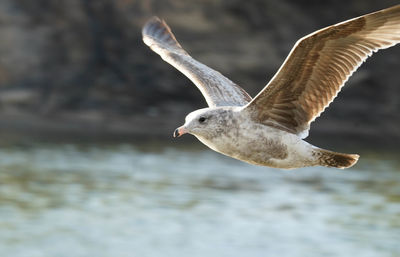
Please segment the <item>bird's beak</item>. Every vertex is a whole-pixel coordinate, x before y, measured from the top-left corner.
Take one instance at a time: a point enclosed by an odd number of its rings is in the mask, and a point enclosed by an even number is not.
[[[184,134],[188,132],[187,131],[184,126],[182,126],[178,128],[174,131],[173,136],[174,137],[179,137]]]

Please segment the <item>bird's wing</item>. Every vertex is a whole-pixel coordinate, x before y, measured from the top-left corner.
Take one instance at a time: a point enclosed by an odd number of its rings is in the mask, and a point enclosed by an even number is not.
[[[317,31],[297,41],[286,60],[275,75],[267,85],[243,110],[249,111],[253,119],[261,123],[275,126],[298,135],[303,138],[307,136],[310,123],[323,112],[326,107],[331,103],[351,74],[374,52],[380,49],[387,48],[400,42],[400,4],[396,6],[346,21]]]
[[[196,85],[203,95],[210,107],[221,106],[243,106],[251,101],[251,97],[240,87],[224,76],[220,73],[197,61],[190,56],[181,46],[177,41],[167,24],[155,16],[144,25],[142,32],[143,40],[151,49],[162,57],[162,59],[169,63],[185,75]]]

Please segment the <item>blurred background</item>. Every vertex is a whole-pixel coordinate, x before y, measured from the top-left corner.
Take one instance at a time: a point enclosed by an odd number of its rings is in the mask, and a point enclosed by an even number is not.
[[[396,0],[307,1],[303,0],[212,0],[196,1],[174,0],[0,0],[0,256],[329,256],[400,256],[400,164],[398,148],[400,141],[400,46],[378,52],[365,62],[349,80],[339,96],[312,126],[307,142],[338,151],[362,153],[360,161],[354,168],[345,171],[323,168],[308,168],[289,172],[248,165],[213,152],[190,136],[172,140],[173,129],[182,124],[187,113],[206,106],[204,99],[190,81],[149,49],[141,40],[141,27],[153,14],[165,19],[182,45],[193,57],[224,74],[254,96],[259,92],[278,69],[297,40],[318,29],[361,15],[398,4]]]

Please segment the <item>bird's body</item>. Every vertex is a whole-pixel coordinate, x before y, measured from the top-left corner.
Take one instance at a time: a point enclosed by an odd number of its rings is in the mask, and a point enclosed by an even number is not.
[[[207,113],[215,113],[218,123],[222,125],[211,134],[199,132],[196,136],[200,141],[212,149],[228,156],[253,164],[277,167],[291,167],[293,164],[299,166],[293,163],[293,156],[303,151],[306,143],[303,145],[300,138],[294,135],[273,127],[254,122],[246,115],[242,112],[240,107],[230,107],[224,108],[219,107],[203,110]],[[305,161],[306,158],[300,158]]]
[[[252,164],[288,169],[319,165],[328,167],[347,168],[355,164],[359,156],[355,154],[346,154],[333,152],[316,147],[303,140],[308,134],[310,124],[333,100],[349,77],[361,64],[369,56],[375,51],[392,46],[400,42],[400,5],[346,21],[317,31],[299,40],[296,44],[280,69],[267,85],[256,97],[252,98],[240,87],[219,73],[193,59],[180,45],[165,22],[153,17],[142,30],[144,42],[148,45],[166,61],[186,75],[200,90],[210,107],[191,112],[186,118],[186,123],[175,131],[174,136],[179,136],[185,133],[193,134],[203,143],[215,151]]]
[[[324,153],[340,154],[324,150],[316,147],[303,140],[296,135],[270,125],[266,125],[254,122],[242,107],[212,107],[198,110],[192,113],[188,117],[189,123],[193,117],[205,116],[210,120],[216,120],[215,125],[212,129],[192,132],[201,142],[215,151],[251,164],[266,166],[285,169],[289,169],[320,165],[329,166],[326,161],[327,158],[335,162],[330,155]],[[338,163],[336,165],[342,168],[345,163]]]
[[[309,144],[295,135],[276,128],[251,121],[239,113],[235,114],[241,118],[233,116],[230,127],[228,124],[226,131],[217,136],[212,138],[208,138],[200,136],[196,136],[200,141],[212,149],[225,155],[253,164],[288,169],[309,166],[313,166],[319,164],[317,159],[313,155],[313,146]]]

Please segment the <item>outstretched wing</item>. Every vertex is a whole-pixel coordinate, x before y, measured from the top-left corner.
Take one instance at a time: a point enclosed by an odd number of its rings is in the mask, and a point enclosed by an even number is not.
[[[295,45],[287,58],[277,73],[268,84],[244,109],[251,111],[253,119],[261,123],[273,125],[290,132],[297,134],[303,138],[307,136],[310,124],[333,100],[351,74],[374,52],[380,49],[387,48],[400,42],[400,4],[393,7],[356,18],[319,30],[299,40]]]
[[[243,106],[251,101],[251,97],[240,87],[225,77],[220,73],[193,59],[180,45],[175,38],[167,24],[163,21],[156,17],[154,17],[145,24],[142,31],[143,40],[151,49],[162,57],[162,59],[169,63],[185,75],[196,85],[203,95],[210,107],[221,106]]]

